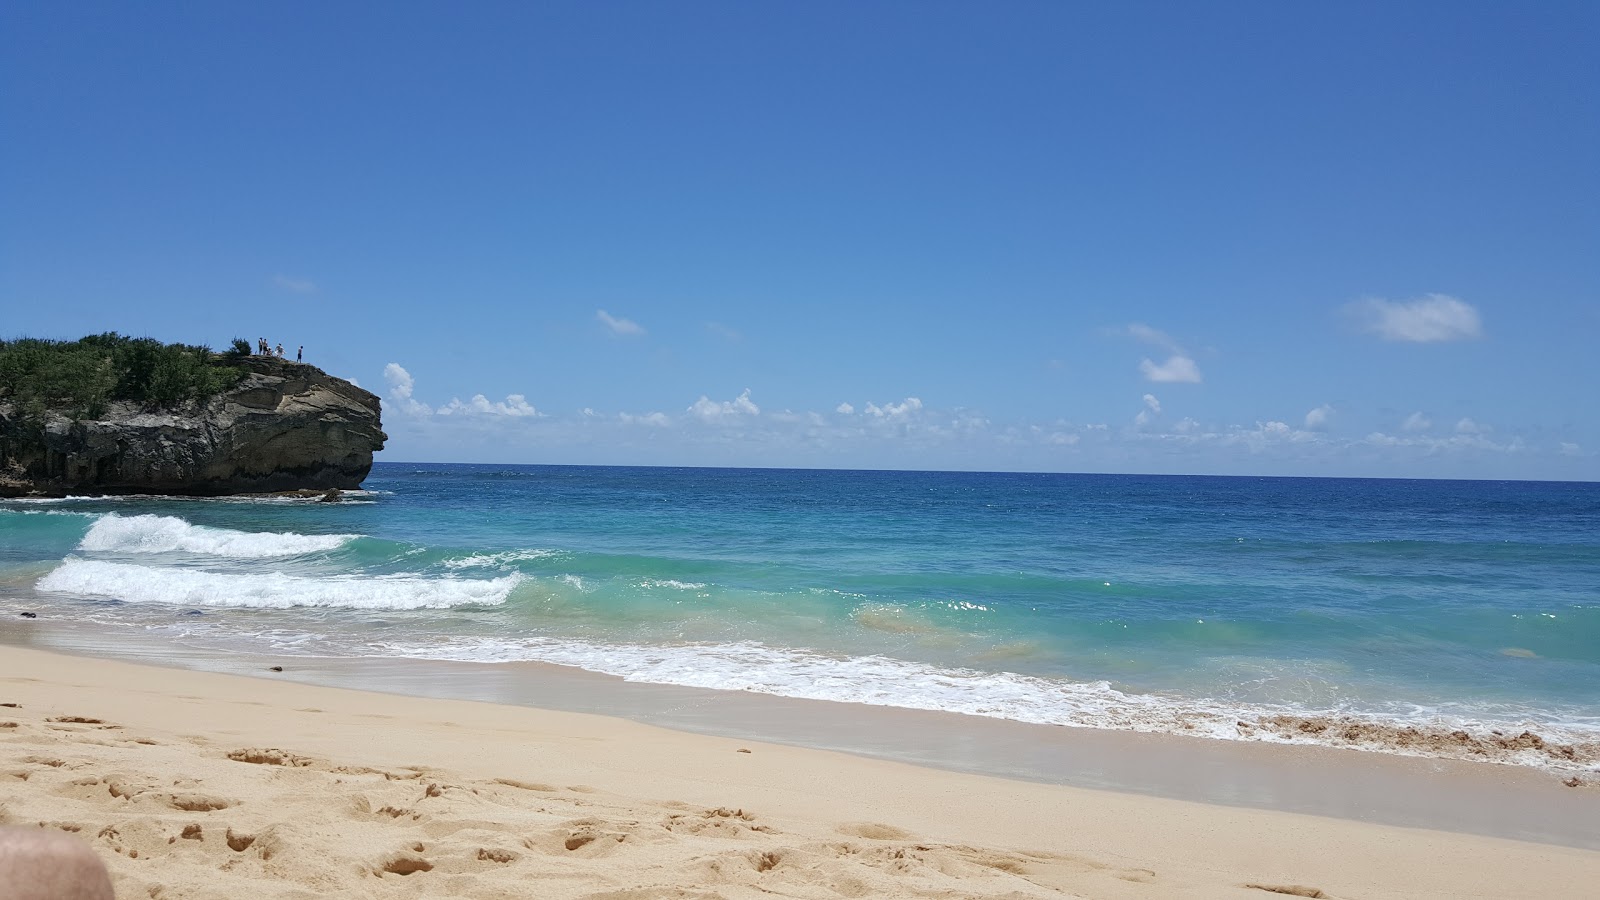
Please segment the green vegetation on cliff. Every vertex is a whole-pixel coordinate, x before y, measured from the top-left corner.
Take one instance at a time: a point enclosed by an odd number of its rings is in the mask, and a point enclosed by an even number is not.
[[[134,401],[152,408],[170,409],[189,401],[202,401],[240,382],[246,370],[235,364],[250,348],[236,339],[233,350],[220,355],[203,346],[164,343],[151,338],[133,338],[110,332],[73,341],[30,339],[0,340],[0,402],[12,403],[24,418],[40,422],[47,411],[58,411],[74,418],[95,418],[103,415],[110,401]]]

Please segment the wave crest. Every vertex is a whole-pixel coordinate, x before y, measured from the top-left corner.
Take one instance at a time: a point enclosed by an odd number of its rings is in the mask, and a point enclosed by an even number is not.
[[[154,567],[70,558],[38,581],[37,591],[109,598],[135,603],[158,603],[192,606],[254,608],[331,607],[359,609],[436,609],[472,605],[496,605],[503,603],[523,577],[514,575],[488,580],[402,576],[336,576],[312,578],[273,573],[259,574],[227,574],[190,569]]]
[[[235,558],[265,558],[296,555],[333,550],[361,536],[352,534],[310,535],[292,533],[248,532],[194,525],[181,518],[151,514],[126,516],[110,513],[99,518],[91,527],[77,548],[86,551],[128,553],[152,553],[175,552]]]

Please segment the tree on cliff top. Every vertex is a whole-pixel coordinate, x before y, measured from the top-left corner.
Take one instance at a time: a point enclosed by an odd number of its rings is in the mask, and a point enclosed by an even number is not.
[[[11,402],[25,417],[40,421],[48,411],[57,411],[78,419],[101,417],[110,401],[133,401],[155,409],[170,409],[191,401],[202,401],[238,383],[246,371],[203,346],[163,343],[151,338],[133,338],[110,332],[70,342],[23,338],[0,342],[0,402]]]

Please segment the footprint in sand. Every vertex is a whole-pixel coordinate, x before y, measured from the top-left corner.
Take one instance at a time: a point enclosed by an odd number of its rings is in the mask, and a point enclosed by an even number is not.
[[[404,876],[420,872],[427,872],[433,870],[433,864],[426,859],[413,852],[402,852],[388,855],[374,867],[374,874],[381,876],[386,873]]]
[[[521,856],[517,852],[500,848],[479,847],[476,856],[477,860],[502,864],[513,862]]]
[[[755,816],[741,809],[719,808],[706,809],[696,813],[669,814],[662,822],[662,827],[670,832],[740,839],[748,837],[753,833],[776,834],[775,830],[765,825],[755,823]]]
[[[589,857],[609,855],[630,837],[631,828],[597,818],[585,818],[568,821],[538,837],[529,837],[522,842],[526,848],[550,855],[564,855],[578,852]]]

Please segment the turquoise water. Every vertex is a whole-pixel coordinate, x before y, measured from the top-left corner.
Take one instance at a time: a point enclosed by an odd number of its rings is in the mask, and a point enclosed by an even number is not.
[[[1566,741],[1600,738],[1600,485],[1555,483],[380,464],[353,503],[136,498],[0,503],[0,608],[129,628],[204,651],[558,663],[638,681],[968,713],[1029,722],[1246,737],[1235,724],[1278,714],[1356,715],[1373,721],[1446,727],[1530,728]]]

